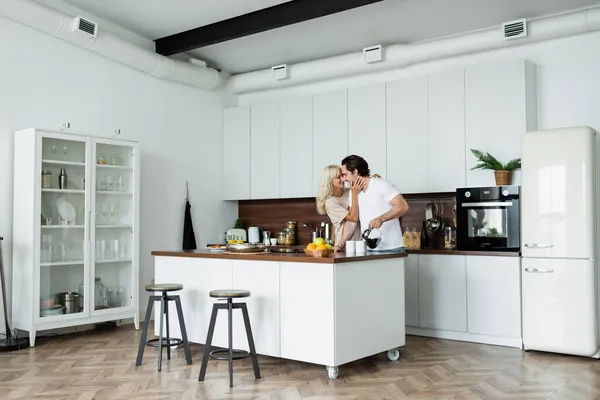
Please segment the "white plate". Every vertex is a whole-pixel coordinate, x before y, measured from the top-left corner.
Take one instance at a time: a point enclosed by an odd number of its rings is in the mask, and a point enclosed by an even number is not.
[[[227,249],[225,248],[212,248],[206,247],[206,251],[207,250],[215,252],[223,252]]]

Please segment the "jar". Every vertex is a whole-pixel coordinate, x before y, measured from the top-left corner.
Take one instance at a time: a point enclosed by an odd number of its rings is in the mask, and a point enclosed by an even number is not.
[[[285,230],[284,228],[285,236],[285,240],[284,244],[287,246],[291,246],[295,244],[295,234],[294,230],[290,228],[286,228]]]
[[[286,224],[286,228],[291,229],[292,229],[294,232],[296,228],[296,224],[298,224],[294,221],[288,221]]]
[[[108,164],[107,158],[106,158],[104,154],[100,154],[98,155],[97,164],[104,165]]]
[[[444,233],[444,246],[445,250],[455,250],[456,248],[456,234],[455,230],[451,227],[446,227]]]
[[[41,184],[42,188],[51,188],[52,182],[52,175],[51,171],[44,170],[42,171],[42,175]]]
[[[285,232],[279,232],[277,238],[278,244],[281,245],[285,245],[286,235],[285,237]]]
[[[94,305],[95,305],[94,309],[98,310],[103,308],[102,305],[102,301],[101,294],[103,290],[104,286],[102,282],[100,277],[95,277],[94,298]]]

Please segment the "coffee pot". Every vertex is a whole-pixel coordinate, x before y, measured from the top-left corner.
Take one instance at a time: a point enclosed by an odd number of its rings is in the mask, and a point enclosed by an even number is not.
[[[371,249],[375,249],[380,243],[382,238],[381,233],[382,232],[378,230],[376,231],[380,233],[377,235],[373,234],[373,237],[371,237],[372,230],[373,229],[369,228],[363,232],[362,237],[364,240],[367,246]]]

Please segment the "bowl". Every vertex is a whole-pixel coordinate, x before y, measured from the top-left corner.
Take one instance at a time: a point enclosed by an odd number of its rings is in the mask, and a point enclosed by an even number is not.
[[[328,257],[333,253],[333,249],[317,249],[313,250],[305,249],[305,254],[312,257],[321,258]]]

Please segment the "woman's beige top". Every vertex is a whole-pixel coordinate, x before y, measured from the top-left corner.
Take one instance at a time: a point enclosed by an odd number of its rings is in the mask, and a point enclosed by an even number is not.
[[[349,213],[349,190],[345,190],[343,195],[339,197],[331,196],[326,200],[325,205],[326,212],[328,216],[333,224],[334,238],[333,237],[334,242],[343,235],[343,228],[346,221],[346,218]],[[357,222],[357,227],[349,240],[359,240],[360,236],[360,226]]]

